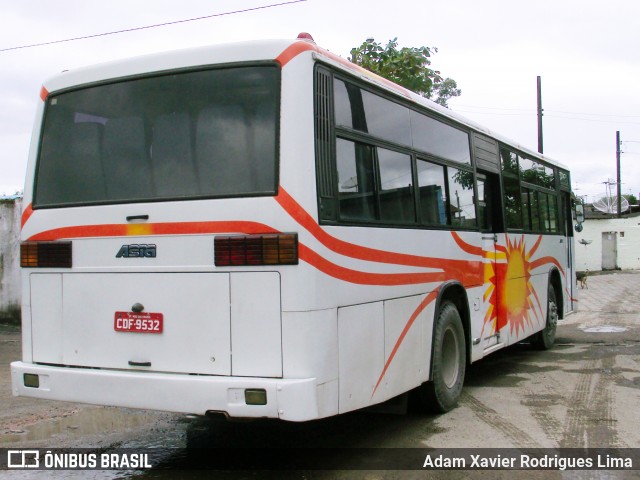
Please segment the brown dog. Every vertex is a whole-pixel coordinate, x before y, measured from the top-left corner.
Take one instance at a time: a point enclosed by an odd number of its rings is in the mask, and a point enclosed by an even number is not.
[[[577,272],[576,275],[577,281],[579,282],[581,289],[582,289],[588,288],[587,280],[589,271],[587,270],[584,272]]]

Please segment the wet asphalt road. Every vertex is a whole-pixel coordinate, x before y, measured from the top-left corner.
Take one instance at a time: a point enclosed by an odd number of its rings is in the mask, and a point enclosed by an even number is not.
[[[393,414],[376,412],[357,412],[330,419],[302,424],[267,421],[236,423],[161,413],[97,407],[10,397],[7,362],[19,358],[19,333],[10,328],[0,328],[0,417],[0,448],[85,446],[90,447],[304,447],[482,448],[487,447],[512,448],[605,447],[640,448],[640,422],[637,415],[640,384],[640,272],[628,272],[589,277],[587,290],[580,290],[580,312],[560,322],[555,348],[547,352],[534,351],[524,343],[499,351],[468,368],[460,406],[446,415]],[[216,472],[215,478],[524,478],[593,478],[638,478],[635,472],[442,472],[338,471],[284,472]],[[144,478],[175,478],[175,472],[157,470],[140,474]],[[159,463],[175,467],[186,466],[182,457],[166,455]],[[104,478],[105,472],[78,472],[86,475],[77,478]],[[200,473],[190,472],[189,478],[199,478]],[[212,478],[209,471],[201,478]]]

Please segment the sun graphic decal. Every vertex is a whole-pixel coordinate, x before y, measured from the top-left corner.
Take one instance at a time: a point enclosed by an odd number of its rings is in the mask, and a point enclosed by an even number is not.
[[[509,323],[511,334],[516,336],[528,327],[533,327],[532,314],[540,322],[533,301],[537,299],[537,295],[530,282],[532,266],[530,260],[539,243],[537,242],[531,250],[527,253],[524,238],[512,240],[507,237],[505,251],[506,263],[496,264],[496,279],[498,284],[497,307],[498,329],[502,328],[504,324]]]

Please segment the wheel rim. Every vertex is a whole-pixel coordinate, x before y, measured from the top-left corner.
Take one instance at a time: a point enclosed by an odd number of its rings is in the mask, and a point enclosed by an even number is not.
[[[549,334],[555,331],[557,325],[558,317],[557,305],[554,301],[550,300],[548,306],[548,316],[547,325],[546,329]]]
[[[458,372],[460,367],[459,362],[459,344],[456,332],[453,328],[450,327],[445,330],[442,345],[442,377],[447,388],[451,388],[457,383]]]

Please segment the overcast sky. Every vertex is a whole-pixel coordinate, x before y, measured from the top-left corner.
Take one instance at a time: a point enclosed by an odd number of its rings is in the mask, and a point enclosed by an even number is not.
[[[622,192],[640,195],[640,0],[610,0],[605,3],[592,0],[459,0],[452,2],[421,0],[365,1],[359,0],[309,0],[178,24],[38,47],[7,50],[11,48],[267,6],[288,0],[111,0],[107,3],[82,0],[0,0],[0,194],[22,190],[33,122],[39,90],[45,79],[63,70],[131,56],[202,45],[271,38],[295,38],[300,31],[310,32],[319,45],[347,58],[350,50],[370,36],[383,43],[397,36],[401,47],[434,46],[439,48],[431,66],[457,81],[463,95],[449,103],[453,110],[533,150],[537,150],[536,77],[541,75],[544,116],[544,154],[570,167],[576,195],[589,195],[590,202],[604,192],[607,179],[616,180],[615,131],[622,132]]]

